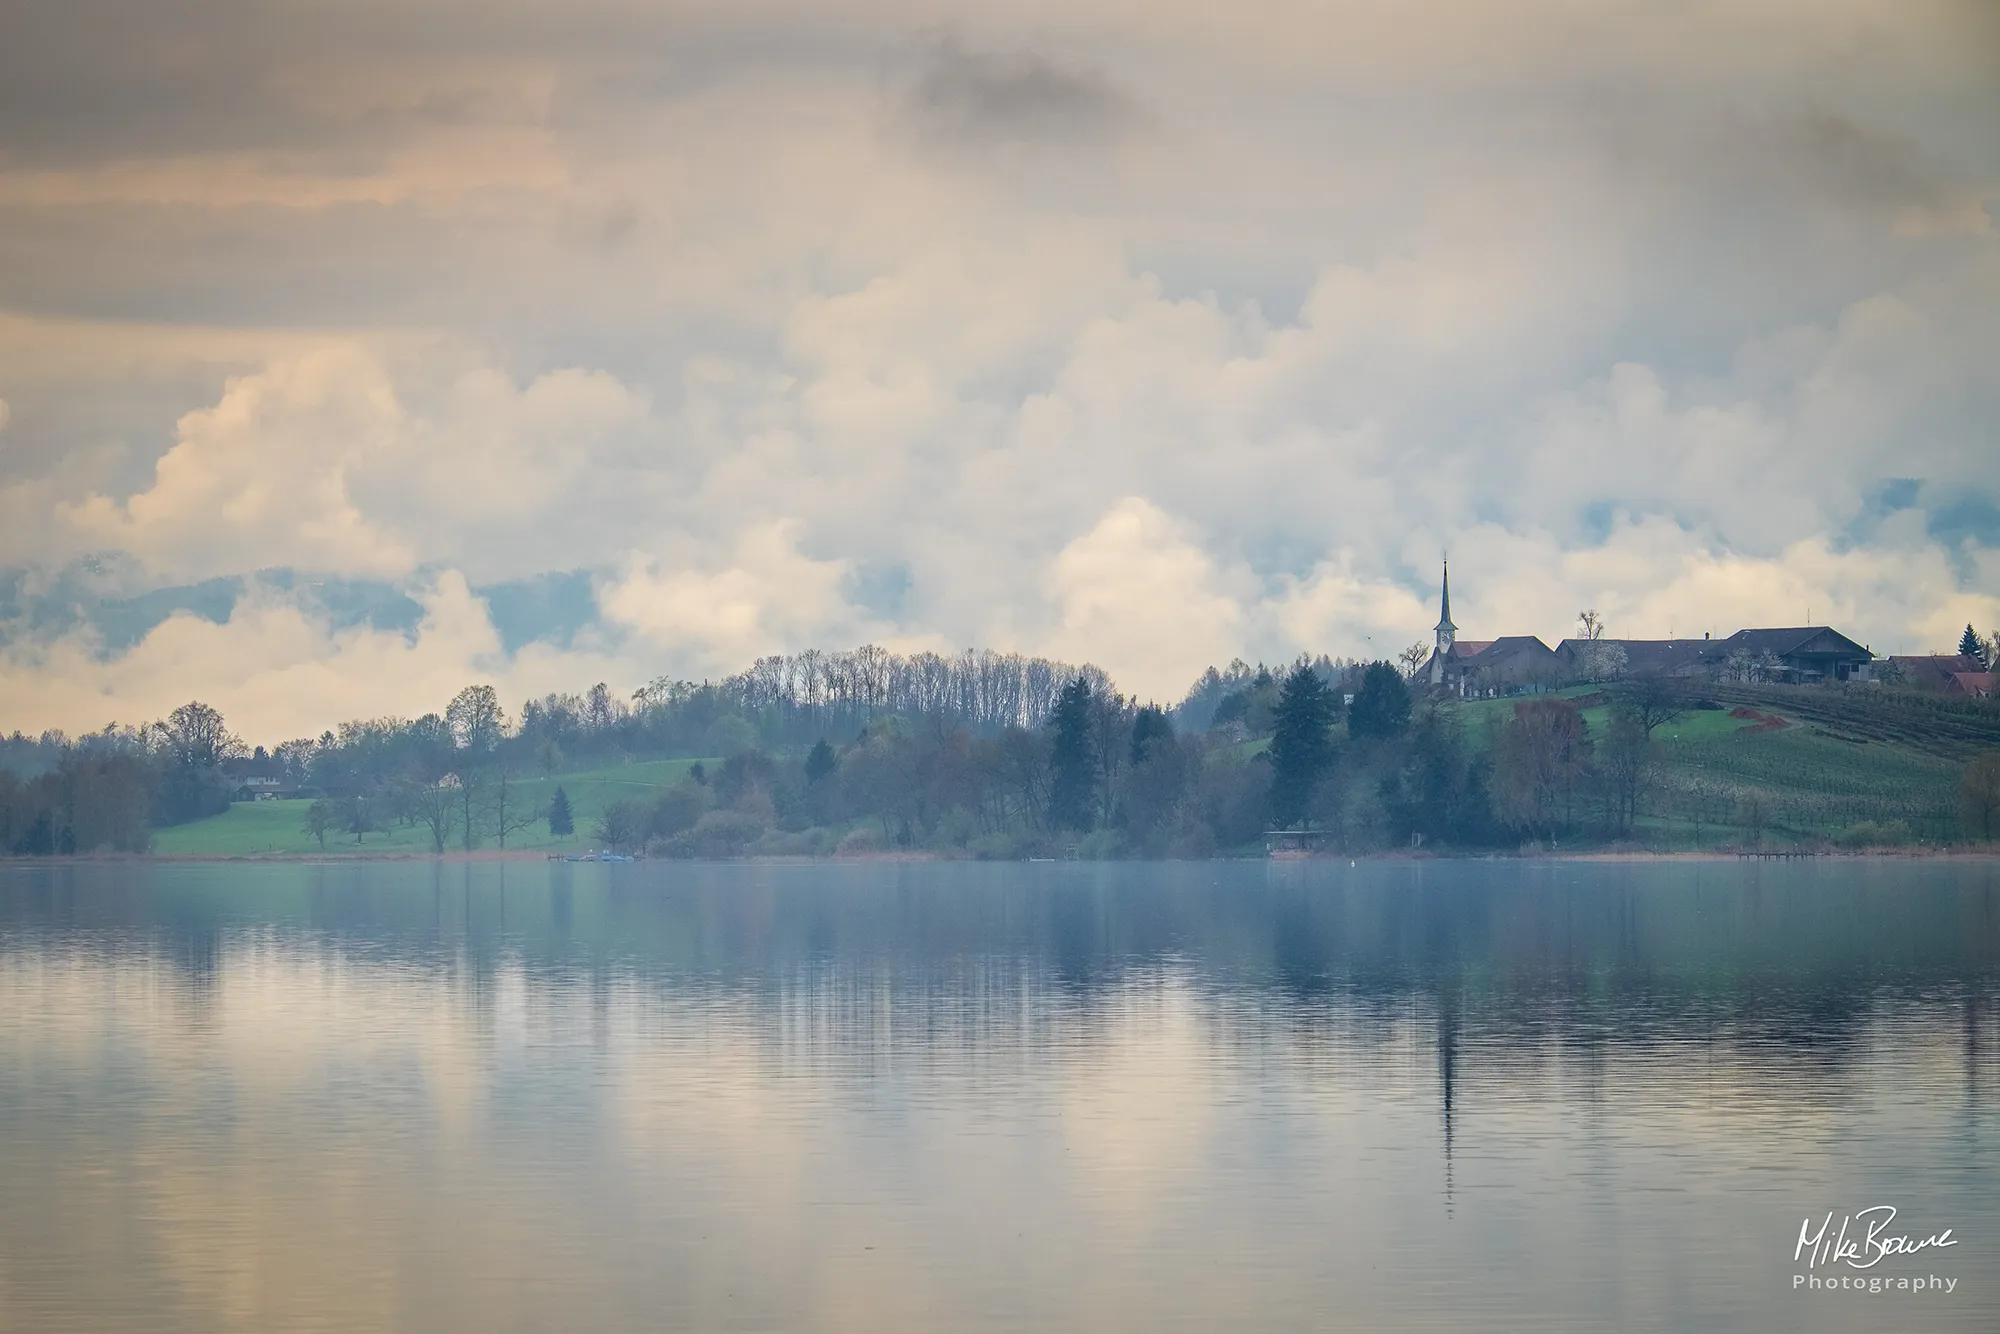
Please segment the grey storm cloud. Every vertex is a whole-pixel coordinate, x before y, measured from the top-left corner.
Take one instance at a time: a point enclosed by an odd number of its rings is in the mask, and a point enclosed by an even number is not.
[[[929,55],[905,95],[905,112],[923,135],[976,147],[1012,144],[1093,144],[1133,130],[1148,120],[1140,104],[1103,71],[1068,64],[1031,49],[985,53],[967,50],[955,43],[942,43]]]

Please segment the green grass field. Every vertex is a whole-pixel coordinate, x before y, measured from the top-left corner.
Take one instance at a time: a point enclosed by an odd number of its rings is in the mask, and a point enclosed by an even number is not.
[[[1647,843],[1670,847],[1735,845],[1748,841],[1753,833],[1745,819],[1762,821],[1757,836],[1780,843],[1829,839],[1868,825],[1882,827],[1888,841],[1946,839],[1952,835],[1961,762],[1921,743],[1920,737],[1865,740],[1786,712],[1787,701],[1759,702],[1753,707],[1786,719],[1786,727],[1760,728],[1755,719],[1732,717],[1730,709],[1688,709],[1677,721],[1657,727],[1658,767],[1641,804],[1651,812],[1641,817],[1637,833]],[[1511,715],[1517,699],[1474,700],[1459,705],[1472,745],[1485,747],[1492,728]],[[1583,710],[1593,736],[1601,737],[1610,722],[1611,708],[1600,704]],[[1570,698],[1595,693],[1588,687],[1559,692]]]
[[[557,785],[563,787],[573,809],[576,834],[567,840],[552,838],[544,820],[509,834],[507,849],[580,851],[591,847],[591,827],[606,806],[620,799],[646,796],[681,779],[694,761],[678,758],[518,781],[509,797],[510,806],[518,799],[523,809],[545,807]],[[158,855],[236,857],[323,854],[319,843],[303,828],[310,801],[241,802],[219,816],[154,831],[153,850]],[[352,834],[328,832],[323,855],[427,855],[433,851],[429,829],[390,821],[385,829],[369,833],[358,843]],[[475,845],[484,850],[498,846],[490,831]],[[460,849],[459,833],[454,829],[450,849]]]

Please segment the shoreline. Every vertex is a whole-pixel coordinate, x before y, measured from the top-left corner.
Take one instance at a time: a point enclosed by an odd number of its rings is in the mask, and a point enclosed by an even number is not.
[[[776,855],[718,859],[638,858],[628,863],[597,863],[539,851],[491,849],[434,854],[402,852],[331,854],[92,853],[0,858],[0,866],[92,864],[225,864],[334,865],[364,863],[500,864],[509,863],[610,864],[830,864],[972,862],[980,859],[949,857],[926,851],[870,852],[828,856]],[[1467,862],[1714,863],[1753,861],[2000,861],[2000,846],[1987,845],[1945,849],[1887,848],[1804,850],[1703,850],[1651,851],[1624,849],[1447,854],[1413,853],[1409,851],[1276,857],[1260,856],[1206,858],[1199,860],[1291,864]],[[1165,863],[1186,860],[1170,858],[1111,858],[1104,861]],[[991,859],[988,864],[1050,864],[1042,859]]]

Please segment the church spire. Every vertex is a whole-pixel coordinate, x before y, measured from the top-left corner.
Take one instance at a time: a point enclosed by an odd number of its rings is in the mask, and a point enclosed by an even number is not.
[[[1445,678],[1445,667],[1454,645],[1456,627],[1452,622],[1450,612],[1448,558],[1445,562],[1441,591],[1441,605],[1440,620],[1436,628],[1435,650],[1430,660],[1430,680],[1433,685],[1443,685]]]

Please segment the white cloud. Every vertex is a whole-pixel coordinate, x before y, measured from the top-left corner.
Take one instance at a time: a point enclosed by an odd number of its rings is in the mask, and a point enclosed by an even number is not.
[[[75,150],[0,157],[0,304],[44,313],[0,316],[0,392],[16,409],[0,474],[0,560],[60,560],[97,546],[131,551],[162,580],[280,565],[391,577],[448,567],[476,582],[590,567],[611,625],[643,636],[663,668],[730,671],[758,652],[866,639],[1043,647],[1113,665],[1135,690],[1177,691],[1199,659],[1314,651],[1380,654],[1429,632],[1436,553],[1452,548],[1482,632],[1560,633],[1587,602],[1640,631],[1838,616],[1876,642],[1914,647],[1995,595],[1991,424],[2000,418],[2000,172],[1966,109],[1994,104],[1975,8],[1913,10],[1864,73],[1843,52],[1881,21],[1871,4],[1619,5],[1450,6],[1421,23],[1393,5],[1272,2],[1220,27],[1202,6],[1032,5],[963,18],[952,48],[911,39],[936,13],[922,0],[621,12],[621,34],[653,24],[702,76],[634,79],[588,0],[556,48],[495,17],[479,53],[413,59],[399,10],[292,52],[265,97],[276,148],[242,146],[197,107],[129,142],[66,116],[41,127]],[[1875,512],[1892,478],[1914,479],[1925,511]],[[215,25],[215,52],[250,38]]]
[[[555,370],[522,387],[488,366],[445,377],[431,412],[412,411],[385,360],[361,344],[339,341],[228,380],[217,404],[182,416],[172,446],[156,463],[149,486],[121,499],[99,492],[53,506],[64,548],[108,547],[135,553],[163,574],[198,578],[280,566],[351,575],[398,577],[424,564],[455,562],[487,579],[606,560],[618,540],[603,541],[608,514],[627,528],[665,476],[665,461],[642,457],[649,409],[644,399],[602,372]],[[417,369],[417,385],[440,378]]]
[[[607,619],[639,633],[679,671],[723,674],[743,668],[757,656],[827,644],[840,645],[896,638],[890,628],[871,622],[847,601],[841,589],[850,567],[842,560],[815,560],[798,551],[795,524],[780,520],[747,530],[736,545],[731,562],[713,569],[673,565],[648,555],[632,554],[621,574],[598,588],[598,601]]]
[[[1242,641],[1242,607],[1222,590],[1223,579],[1189,533],[1144,498],[1127,497],[1110,508],[1090,530],[1065,546],[1053,562],[1047,582],[1059,609],[1059,625],[1046,648],[1051,656],[1072,661],[1092,661],[1106,669],[1122,689],[1146,699],[1174,702],[1207,665],[1233,656]]]
[[[106,660],[86,636],[70,636],[52,643],[12,645],[0,653],[0,729],[90,731],[113,721],[135,723],[163,717],[178,705],[196,697],[221,709],[234,731],[258,743],[317,734],[344,719],[437,712],[466,684],[495,684],[511,711],[525,698],[555,690],[573,690],[600,679],[628,688],[643,676],[641,667],[629,660],[586,650],[564,652],[539,644],[511,657],[505,654],[483,603],[471,594],[462,576],[449,570],[430,585],[411,590],[425,612],[413,636],[363,626],[338,630],[293,599],[267,588],[253,587],[221,624],[185,612],[165,620],[128,651]]]
[[[98,494],[57,512],[86,541],[133,552],[165,571],[197,577],[284,565],[372,574],[402,574],[414,565],[415,553],[360,511],[351,492],[352,474],[394,447],[405,420],[384,370],[351,348],[329,348],[230,382],[216,406],[186,415],[177,426],[175,444],[156,464],[152,486],[122,501]]]

